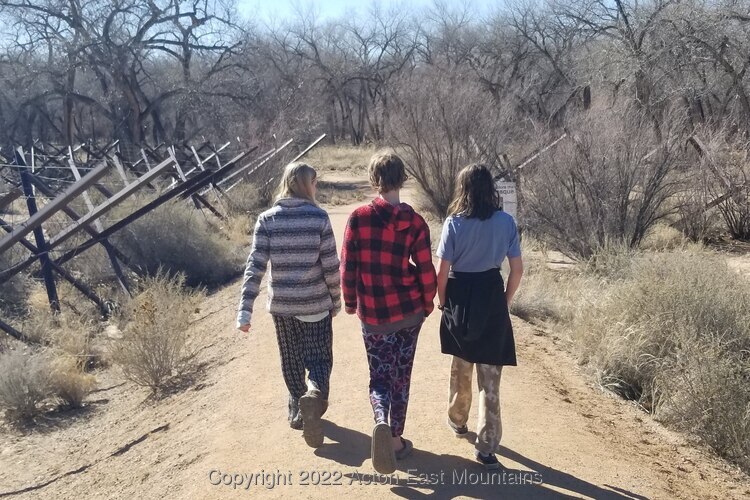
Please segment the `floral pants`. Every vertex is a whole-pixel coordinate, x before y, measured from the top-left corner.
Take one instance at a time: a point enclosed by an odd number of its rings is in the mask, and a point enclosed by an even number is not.
[[[408,404],[411,376],[418,335],[422,325],[421,324],[414,327],[406,328],[390,334],[369,334],[363,336],[366,349],[370,374],[369,392],[375,423],[389,423],[394,438],[403,434]]]

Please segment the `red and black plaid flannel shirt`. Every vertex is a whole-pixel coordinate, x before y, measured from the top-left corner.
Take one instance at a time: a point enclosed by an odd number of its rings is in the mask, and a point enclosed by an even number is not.
[[[392,323],[422,311],[427,317],[434,308],[433,300],[436,294],[436,274],[432,260],[429,228],[424,219],[407,204],[391,205],[381,198],[376,198],[371,204],[359,208],[352,213],[348,221],[345,233],[341,258],[342,292],[347,313],[356,311],[363,323],[376,325]]]

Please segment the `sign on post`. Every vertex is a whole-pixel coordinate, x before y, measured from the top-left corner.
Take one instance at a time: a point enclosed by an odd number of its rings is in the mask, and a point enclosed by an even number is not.
[[[496,189],[501,199],[501,204],[504,211],[509,214],[515,219],[517,219],[517,199],[516,182],[506,181],[502,180],[496,180],[495,185]]]

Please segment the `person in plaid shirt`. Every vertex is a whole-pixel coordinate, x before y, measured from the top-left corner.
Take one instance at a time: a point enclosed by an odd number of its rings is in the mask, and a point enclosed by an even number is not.
[[[437,285],[436,273],[432,260],[429,228],[424,219],[407,204],[400,202],[399,191],[407,179],[403,162],[398,156],[390,152],[378,152],[371,158],[369,166],[370,182],[380,195],[368,205],[360,207],[351,214],[346,227],[341,258],[342,292],[345,310],[349,314],[356,313],[361,321],[370,374],[370,398],[376,424],[373,431],[372,458],[374,468],[380,473],[389,474],[395,471],[397,459],[405,458],[413,448],[412,443],[402,437],[408,403],[411,374],[418,335],[425,318],[433,311]]]

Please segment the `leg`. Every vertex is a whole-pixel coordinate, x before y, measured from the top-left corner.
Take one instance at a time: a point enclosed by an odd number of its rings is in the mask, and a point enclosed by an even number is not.
[[[290,400],[298,401],[301,396],[305,394],[307,388],[305,380],[305,371],[302,342],[300,333],[294,322],[299,321],[292,317],[286,317],[273,315],[273,319],[276,331],[281,361],[282,373],[290,395]]]
[[[396,457],[391,444],[391,432],[388,422],[388,416],[390,409],[390,393],[392,373],[395,360],[393,353],[394,335],[363,335],[366,349],[370,374],[369,392],[376,425],[373,430],[371,446],[371,455],[373,466],[378,473],[385,474],[392,474],[396,468]]]
[[[388,423],[388,416],[390,409],[390,395],[392,368],[395,362],[392,348],[394,339],[392,335],[363,335],[364,339],[370,375],[370,382],[369,386],[370,400],[374,414],[375,423]]]
[[[495,453],[499,445],[502,434],[499,387],[501,378],[502,366],[477,364],[477,374],[480,400],[479,405],[479,420],[477,433],[476,450],[486,455]]]
[[[320,391],[324,400],[328,400],[329,394],[329,381],[333,363],[332,342],[332,319],[330,315],[319,322],[311,323],[302,323],[302,328],[305,330],[303,342],[304,346],[304,364],[309,372],[309,387]]]
[[[449,422],[454,429],[465,427],[467,423],[472,400],[472,376],[475,365],[453,355],[451,363],[450,388],[448,412]]]
[[[416,348],[419,332],[422,324],[393,333],[395,362],[392,369],[390,418],[390,424],[393,437],[400,437],[403,433],[404,429],[409,397],[411,376]]]

